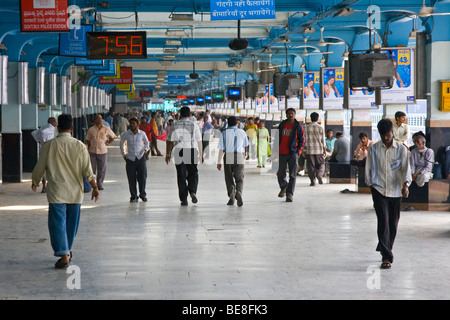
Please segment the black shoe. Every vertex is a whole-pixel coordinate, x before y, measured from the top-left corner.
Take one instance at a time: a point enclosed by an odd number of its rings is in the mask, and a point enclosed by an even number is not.
[[[233,206],[234,204],[234,200],[233,199],[229,199],[229,202],[228,200],[227,205]]]
[[[188,206],[188,201],[187,200],[183,200],[182,202],[181,200],[181,206]]]
[[[241,196],[239,195],[237,195],[236,198],[238,207],[244,206],[243,205],[243,201]]]
[[[145,197],[140,197],[143,202],[147,202],[148,199]]]
[[[100,190],[104,190],[104,189],[102,186],[98,186],[99,191]]]
[[[138,198],[130,198],[130,203],[138,202]]]
[[[194,202],[194,204],[198,202],[198,200],[195,193],[192,193],[190,194],[191,198],[193,204]]]

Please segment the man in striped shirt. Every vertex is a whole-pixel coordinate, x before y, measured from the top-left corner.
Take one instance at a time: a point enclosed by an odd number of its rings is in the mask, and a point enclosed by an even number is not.
[[[324,174],[325,166],[326,145],[324,131],[322,126],[318,123],[319,115],[316,111],[310,114],[311,122],[308,126],[307,124],[305,131],[306,135],[306,140],[305,147],[306,151],[307,167],[308,175],[311,181],[310,186],[314,186],[316,177],[318,180],[319,184],[323,184],[322,178]]]
[[[401,143],[394,140],[393,123],[388,119],[381,119],[377,125],[381,140],[372,145],[368,151],[365,170],[365,180],[367,185],[371,187],[372,196],[377,217],[378,226],[377,231],[379,241],[376,250],[380,252],[382,256],[382,261],[381,268],[385,269],[390,268],[393,261],[393,255],[392,250],[397,231],[398,223],[400,215],[401,197],[407,197],[409,193],[408,188],[411,182],[411,171],[408,156],[408,150]]]

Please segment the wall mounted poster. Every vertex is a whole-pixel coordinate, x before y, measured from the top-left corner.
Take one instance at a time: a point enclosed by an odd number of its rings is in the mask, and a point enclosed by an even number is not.
[[[296,95],[296,96],[287,97],[287,108],[291,108],[298,109],[300,108],[300,97]],[[283,109],[281,108],[281,104],[279,104],[281,110],[284,110],[284,108]],[[283,106],[284,106],[284,102],[283,101]]]
[[[387,48],[382,50],[388,53],[390,58],[392,59],[396,68],[396,75],[393,87],[387,90],[382,90],[381,95],[381,100],[382,104],[415,104],[415,86],[414,81],[415,77],[414,68],[415,64],[414,57],[414,48]]]
[[[358,90],[351,90],[350,88],[349,104],[349,108],[352,109],[358,109],[377,108],[377,105],[375,103],[375,93],[374,91],[370,91],[366,89]]]
[[[322,110],[332,110],[343,109],[344,78],[344,68],[322,68],[322,77],[323,81],[322,86],[323,101]]]
[[[308,71],[303,73],[304,79],[304,88],[302,96],[303,100],[303,109],[319,109],[319,104],[320,82],[320,72],[312,72]]]

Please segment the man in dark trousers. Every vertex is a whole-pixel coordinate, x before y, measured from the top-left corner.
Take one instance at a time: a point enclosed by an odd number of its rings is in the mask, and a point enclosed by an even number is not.
[[[121,135],[120,147],[121,153],[126,162],[126,171],[129,185],[130,195],[130,202],[138,202],[137,183],[139,184],[139,196],[145,203],[147,200],[145,188],[147,176],[146,157],[150,149],[149,142],[146,133],[138,129],[139,123],[138,119],[133,118],[129,120],[130,124],[130,129]]]
[[[244,171],[245,151],[249,144],[248,138],[245,131],[237,128],[237,118],[231,115],[228,119],[228,128],[222,132],[218,147],[219,151],[218,162],[217,167],[220,171],[222,167],[222,158],[224,161],[224,172],[227,191],[229,198],[227,205],[234,205],[235,199],[240,208],[243,204],[242,196],[244,177]]]
[[[304,145],[305,141],[304,131],[302,126],[295,118],[296,113],[294,108],[290,108],[286,110],[286,115],[287,119],[283,121],[279,124],[279,165],[277,175],[279,185],[281,190],[278,195],[280,197],[286,196],[286,202],[292,202],[295,188],[298,165],[298,158]],[[287,167],[289,171],[289,182],[286,178],[286,171]]]
[[[174,154],[175,164],[177,172],[177,181],[179,193],[179,198],[183,207],[188,205],[187,199],[189,194],[193,203],[198,203],[197,194],[198,180],[199,178],[197,165],[199,161],[203,163],[202,144],[202,138],[201,131],[196,121],[190,120],[191,114],[189,107],[182,107],[180,110],[181,119],[175,123],[169,134],[166,144],[166,164],[170,162],[172,154]]]
[[[398,223],[400,215],[401,197],[407,197],[409,193],[408,188],[412,180],[410,165],[408,157],[408,149],[400,142],[394,140],[393,123],[388,119],[381,119],[377,125],[381,140],[370,146],[366,159],[365,174],[366,185],[370,186],[378,223],[377,232],[379,241],[376,250],[380,252],[382,256],[382,261],[381,268],[386,269],[390,268],[393,261],[393,255],[392,250],[397,231]]]

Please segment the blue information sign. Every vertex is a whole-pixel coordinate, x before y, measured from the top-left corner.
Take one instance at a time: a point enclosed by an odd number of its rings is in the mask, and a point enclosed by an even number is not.
[[[94,75],[99,76],[114,76],[117,74],[116,69],[116,64],[114,63],[110,63],[109,65],[109,69],[107,70],[94,70]]]
[[[110,66],[110,61],[112,60],[103,60],[103,64],[101,65],[86,65],[85,68],[87,70],[109,70]]]
[[[211,20],[236,20],[259,19],[276,19],[275,0],[211,0],[210,2]]]
[[[169,75],[168,78],[168,84],[171,85],[169,84],[176,85],[174,84],[185,85],[186,83],[186,76],[179,76]]]
[[[81,25],[75,28],[71,29],[70,28],[70,32],[60,33],[59,38],[59,55],[63,56],[86,57],[87,55],[86,36],[86,32],[91,32],[93,28],[92,29],[92,25]]]
[[[103,61],[105,60],[99,59],[95,59],[79,58],[75,58],[75,65],[80,66],[95,66],[93,65],[99,66],[103,66]]]

